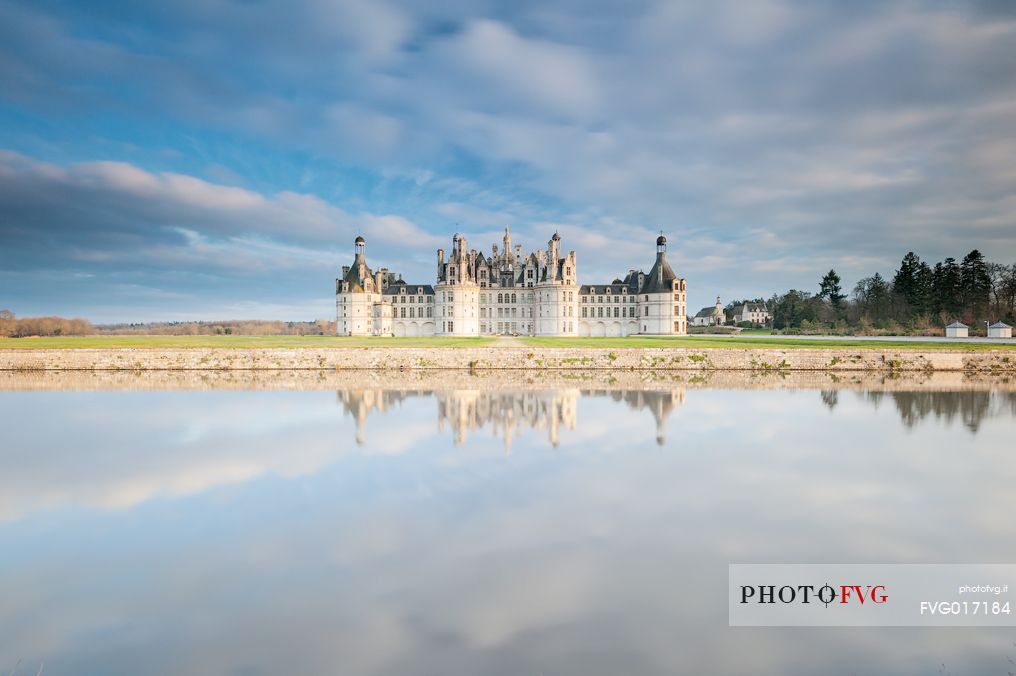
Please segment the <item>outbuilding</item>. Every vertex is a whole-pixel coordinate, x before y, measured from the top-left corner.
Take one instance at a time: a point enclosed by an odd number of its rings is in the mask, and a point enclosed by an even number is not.
[[[1000,321],[994,324],[993,324],[988,327],[988,338],[1012,338],[1012,327]]]
[[[961,338],[968,337],[968,326],[958,321],[951,324],[946,327],[946,337]]]

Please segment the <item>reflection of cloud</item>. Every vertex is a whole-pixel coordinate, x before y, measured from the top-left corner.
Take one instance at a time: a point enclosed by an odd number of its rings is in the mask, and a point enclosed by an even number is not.
[[[29,421],[42,410],[61,419],[81,449],[49,429],[42,441],[22,435],[0,453],[0,494],[63,489],[73,505],[82,483],[102,485],[104,474],[166,473],[219,456],[225,465],[247,453],[264,461],[265,481],[245,482],[227,495],[196,495],[151,509],[101,513],[67,510],[59,520],[0,525],[0,549],[6,554],[0,585],[0,654],[15,653],[91,673],[323,672],[341,663],[344,672],[368,675],[419,673],[640,673],[812,674],[849,660],[858,673],[926,674],[926,662],[946,662],[965,672],[984,673],[1005,654],[1011,636],[983,630],[940,634],[815,630],[804,645],[795,631],[729,631],[726,625],[726,565],[733,561],[897,561],[1010,560],[1009,506],[1016,465],[1006,445],[1016,412],[996,407],[981,421],[975,446],[961,425],[901,429],[896,411],[842,396],[831,413],[815,392],[692,390],[672,418],[667,443],[657,450],[653,423],[632,392],[615,397],[578,395],[576,427],[552,453],[543,435],[517,435],[512,458],[454,449],[435,427],[436,396],[375,397],[363,455],[337,454],[354,436],[330,392],[127,394],[3,395],[2,415]],[[400,455],[370,455],[374,444],[407,447]],[[271,474],[290,471],[295,460],[301,481],[271,481]],[[36,467],[8,482],[8,470]],[[480,434],[468,446],[486,448]]]
[[[7,436],[10,444],[0,456],[0,520],[14,520],[32,512],[53,507],[88,506],[109,509],[129,508],[153,499],[195,495],[215,487],[242,483],[270,473],[288,477],[312,474],[334,460],[341,440],[323,432],[334,425],[334,410],[329,407],[304,408],[296,401],[272,403],[270,398],[238,394],[218,401],[212,409],[205,404],[206,397],[102,393],[74,406],[66,394],[44,398],[63,420],[61,428],[46,426],[39,418],[39,409],[11,395],[11,407],[21,409],[28,424],[20,425]],[[80,448],[82,438],[98,445]]]

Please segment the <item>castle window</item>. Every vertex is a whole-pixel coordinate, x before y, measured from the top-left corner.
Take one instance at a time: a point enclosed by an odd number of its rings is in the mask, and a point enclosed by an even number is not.
[[[517,302],[515,293],[512,293],[511,296],[511,301],[512,303],[516,303]]]
[[[453,323],[454,322],[450,321],[448,323],[448,332],[453,332]]]
[[[613,315],[615,318],[619,316],[619,311],[617,307],[614,307],[613,310]]]
[[[618,296],[614,296],[614,303],[618,303],[620,302],[620,298]]]
[[[597,309],[598,311],[598,317],[603,317],[603,308],[601,307]]]
[[[586,318],[587,316],[587,308],[583,307],[582,310],[582,315],[581,313],[582,318]]]
[[[426,314],[427,318],[432,317],[432,308],[428,307],[427,306]]]
[[[649,314],[649,307],[647,306],[644,307],[644,312],[645,316],[648,316]]]
[[[499,293],[497,298],[497,302],[499,303],[503,303],[503,294],[501,293]]]
[[[627,307],[623,307],[621,308],[622,312],[621,316],[623,317],[627,317]]]

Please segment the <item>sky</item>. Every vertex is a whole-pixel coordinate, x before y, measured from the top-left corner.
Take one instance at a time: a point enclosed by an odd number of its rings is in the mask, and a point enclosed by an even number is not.
[[[977,2],[585,1],[496,2],[451,0],[415,3],[386,0],[183,0],[147,3],[0,1],[0,306],[23,316],[57,314],[105,322],[245,318],[311,320],[334,315],[334,279],[353,258],[353,238],[362,233],[370,266],[391,268],[410,282],[433,283],[438,246],[449,250],[455,231],[487,254],[510,224],[514,241],[533,251],[560,232],[563,250],[577,250],[580,283],[603,283],[653,263],[656,235],[665,232],[674,271],[688,279],[689,309],[796,288],[815,291],[823,272],[835,267],[847,288],[876,271],[889,275],[909,249],[932,262],[979,248],[993,262],[1016,263],[1016,2]]]

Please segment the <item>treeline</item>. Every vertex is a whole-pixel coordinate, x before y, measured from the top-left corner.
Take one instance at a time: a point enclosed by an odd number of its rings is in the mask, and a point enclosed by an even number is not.
[[[0,310],[0,337],[57,336],[104,335],[262,335],[269,336],[292,335],[335,335],[336,325],[334,321],[322,320],[303,322],[295,322],[252,320],[134,323],[95,325],[84,319],[68,319],[60,317],[40,317],[18,318],[9,310]]]
[[[793,289],[783,294],[776,294],[768,302],[775,329],[804,332],[930,334],[942,333],[947,324],[959,320],[970,326],[973,332],[983,332],[985,321],[1003,321],[1012,324],[1016,318],[1016,266],[988,262],[976,248],[958,262],[951,257],[931,265],[912,252],[907,253],[890,279],[878,273],[857,282],[850,297],[842,292],[840,276],[832,269],[820,280],[818,293]]]
[[[55,336],[80,335],[88,335],[96,333],[96,328],[88,320],[76,318],[70,319],[55,316],[41,317],[17,318],[14,313],[9,310],[0,310],[0,337]]]
[[[262,335],[267,336],[290,335],[334,335],[336,331],[336,321],[321,320],[302,322],[294,322],[255,320],[227,320],[221,321],[165,322],[117,324],[103,325],[97,326],[99,333],[113,335]]]

